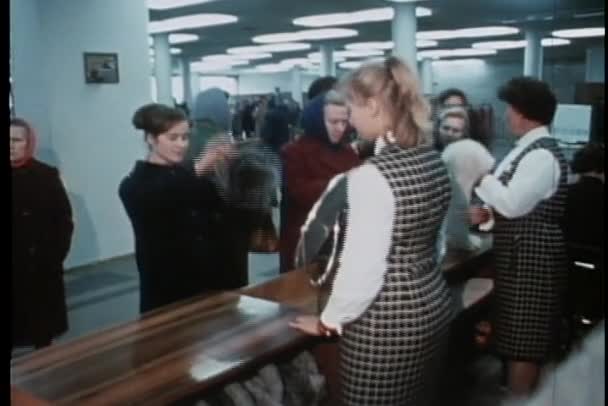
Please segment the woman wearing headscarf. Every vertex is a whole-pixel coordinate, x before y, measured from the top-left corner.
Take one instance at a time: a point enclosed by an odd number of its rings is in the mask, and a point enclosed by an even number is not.
[[[272,165],[267,153],[263,151],[255,140],[234,144],[235,155],[229,164],[215,166],[211,177],[218,186],[226,204],[222,210],[215,213],[211,234],[216,241],[216,249],[222,264],[217,265],[230,280],[226,285],[234,289],[248,284],[248,255],[252,230],[259,227],[261,217],[265,218],[270,209],[270,200],[275,181]],[[232,141],[227,133],[231,122],[229,106],[225,93],[220,88],[210,88],[198,94],[193,111],[194,126],[192,139],[187,157],[192,160],[213,145]]]
[[[281,155],[283,166],[283,189],[281,205],[281,230],[280,253],[281,273],[294,268],[294,253],[300,234],[300,229],[313,205],[327,187],[331,178],[356,166],[361,162],[345,136],[348,123],[348,110],[344,99],[335,90],[326,94],[322,94],[311,100],[302,113],[303,136],[283,148]]]
[[[33,127],[23,119],[13,118],[10,122],[10,154],[12,182],[12,287],[11,291],[12,327],[12,339],[11,350],[16,346],[32,346],[39,348],[50,345],[53,338],[65,332],[68,328],[66,303],[63,276],[63,263],[69,251],[73,229],[72,212],[68,197],[56,168],[47,165],[35,159],[36,136]]]

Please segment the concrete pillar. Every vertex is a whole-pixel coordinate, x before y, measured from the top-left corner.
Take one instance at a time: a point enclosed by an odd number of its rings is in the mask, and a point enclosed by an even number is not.
[[[530,76],[538,79],[542,79],[543,65],[543,51],[541,42],[542,36],[540,32],[535,30],[529,30],[525,32],[526,45],[524,55],[524,76]]]
[[[430,58],[424,58],[421,63],[421,73],[422,87],[422,91],[425,96],[431,96],[433,92],[433,82],[432,61]]]
[[[184,101],[190,109],[192,107],[192,90],[191,79],[190,62],[190,58],[186,57],[182,57],[180,60],[181,76],[182,74],[183,92]]]
[[[585,82],[596,82],[605,83],[605,62],[604,58],[605,54],[604,46],[597,46],[586,49],[586,59]]]
[[[299,66],[294,66],[291,71],[291,93],[293,100],[297,102],[302,107],[302,85],[301,70]]]
[[[155,52],[154,61],[154,68],[157,92],[157,102],[163,104],[173,106],[173,101],[171,87],[171,59],[169,42],[167,33],[153,35]]]
[[[320,47],[321,58],[321,62],[320,66],[321,70],[321,76],[335,76],[336,74],[335,64],[333,58],[333,46],[329,44],[322,44]]]
[[[416,3],[399,3],[394,6],[395,13],[392,22],[392,39],[394,43],[392,54],[406,62],[413,71],[417,74],[417,54],[416,41],[417,23],[415,10],[416,8]]]

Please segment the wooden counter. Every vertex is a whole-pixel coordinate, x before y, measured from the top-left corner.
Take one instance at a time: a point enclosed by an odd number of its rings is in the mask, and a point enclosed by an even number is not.
[[[11,383],[17,391],[54,404],[93,405],[124,405],[131,404],[164,405],[194,393],[203,391],[219,383],[230,381],[249,368],[256,368],[272,361],[277,354],[303,346],[312,339],[288,327],[288,322],[298,315],[298,311],[280,304],[233,293],[223,293],[215,296],[182,304],[169,311],[156,313],[141,320],[39,351],[15,361],[11,369]],[[14,399],[13,405],[26,405]]]
[[[261,284],[245,288],[238,292],[227,292],[180,302],[151,313],[138,320],[32,353],[14,360],[11,366],[12,404],[21,406],[42,404],[81,405],[165,405],[193,394],[223,386],[287,353],[313,346],[320,370],[328,377],[330,393],[336,395],[335,379],[337,372],[335,343],[323,343],[320,339],[306,336],[290,328],[287,323],[301,313],[318,313],[318,291],[309,282],[308,274],[303,270],[295,270]],[[476,253],[451,251],[444,262],[443,271],[447,273],[458,273],[469,268],[469,264],[488,254],[487,249]],[[463,306],[469,306],[488,294],[492,287],[487,281],[479,281],[462,290]]]

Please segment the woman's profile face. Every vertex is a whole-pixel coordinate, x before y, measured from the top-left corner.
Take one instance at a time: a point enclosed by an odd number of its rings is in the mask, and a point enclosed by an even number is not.
[[[21,161],[25,158],[27,149],[27,132],[26,128],[20,126],[10,125],[10,158],[11,162],[17,162]]]
[[[181,163],[185,156],[189,144],[190,130],[189,125],[187,121],[182,121],[173,125],[165,132],[160,134],[155,137],[150,136],[148,140],[151,147],[151,152],[155,159],[155,161],[168,165],[173,165]]]
[[[364,101],[358,101],[349,100],[348,105],[350,113],[349,122],[356,130],[358,135],[363,139],[368,141],[372,141],[382,134],[382,130],[379,125],[378,115],[375,109],[376,103],[371,99]]]

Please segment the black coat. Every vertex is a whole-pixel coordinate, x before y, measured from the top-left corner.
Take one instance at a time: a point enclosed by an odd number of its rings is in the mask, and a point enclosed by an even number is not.
[[[230,245],[231,233],[230,220],[234,217],[220,196],[214,183],[205,177],[198,177],[190,170],[180,166],[164,166],[138,161],[131,173],[121,182],[119,194],[134,228],[136,258],[140,279],[140,309],[141,313],[215,289],[234,289],[247,284],[247,245],[244,249],[235,242]]]
[[[23,167],[12,170],[12,346],[44,344],[67,330],[67,312],[63,276],[63,263],[69,251],[73,229],[72,212],[66,192],[56,169],[38,161],[34,160]]]
[[[604,219],[605,215],[604,200],[604,185],[602,181],[596,178],[585,176],[581,176],[579,181],[575,184],[569,185],[566,203],[566,210],[564,218],[564,232],[567,241],[572,243],[600,248],[604,247]]]

